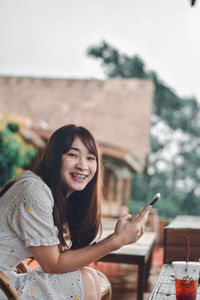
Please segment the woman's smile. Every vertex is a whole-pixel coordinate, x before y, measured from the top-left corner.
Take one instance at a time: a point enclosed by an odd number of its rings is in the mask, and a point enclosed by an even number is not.
[[[85,178],[86,180],[87,175],[82,174],[78,173],[71,173],[71,175],[73,179],[74,180],[80,182],[84,182]]]

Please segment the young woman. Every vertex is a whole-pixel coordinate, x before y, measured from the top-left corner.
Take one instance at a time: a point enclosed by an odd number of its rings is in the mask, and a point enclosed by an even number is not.
[[[73,125],[68,125],[60,128],[52,135],[37,166],[31,171],[27,171],[5,186],[0,195],[0,269],[9,276],[18,289],[23,300],[35,299],[100,300],[100,288],[97,276],[93,269],[86,267],[90,263],[111,252],[118,249],[124,245],[135,242],[140,238],[143,233],[146,220],[151,207],[147,206],[134,218],[130,215],[125,215],[119,219],[113,233],[104,240],[93,242],[97,236],[100,228],[100,159],[96,143],[92,135],[87,129]],[[29,273],[16,276],[13,270],[19,262],[30,256],[34,256],[40,267]],[[67,246],[64,237],[66,229],[71,242],[67,251],[61,251],[61,246]]]

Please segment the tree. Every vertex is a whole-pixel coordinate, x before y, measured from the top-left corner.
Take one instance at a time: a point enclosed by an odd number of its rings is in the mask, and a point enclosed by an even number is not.
[[[0,180],[0,187],[1,187],[10,180],[14,178],[23,168],[29,166],[32,160],[37,154],[37,150],[32,146],[24,142],[19,133],[19,126],[17,123],[6,121],[2,119],[0,123],[0,175],[1,173]]]
[[[146,70],[145,64],[139,56],[128,56],[122,53],[104,41],[97,45],[88,48],[87,54],[92,57],[100,60],[105,73],[108,77],[139,78],[150,78],[154,82],[155,88],[152,118],[151,136],[152,152],[149,159],[149,166],[146,174],[133,174],[132,187],[132,198],[130,202],[130,206],[131,212],[137,212],[155,193],[160,192],[162,197],[158,204],[159,214],[165,217],[173,217],[179,214],[196,214],[200,212],[199,204],[200,186],[200,151],[200,126],[198,118],[200,114],[200,105],[195,97],[185,98],[180,97],[157,76],[156,72]]]

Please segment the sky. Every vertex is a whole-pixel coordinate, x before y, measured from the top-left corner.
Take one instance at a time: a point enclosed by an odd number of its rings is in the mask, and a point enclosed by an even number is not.
[[[200,0],[197,0],[197,4],[191,8],[189,0],[83,0],[0,0],[0,75],[5,75],[66,78],[91,78],[106,79],[99,61],[86,56],[86,51],[89,46],[99,44],[103,39],[121,52],[132,56],[137,54],[144,62],[147,70],[153,70],[158,74],[160,79],[180,95],[185,97],[196,96],[200,101],[200,40],[199,36],[200,22]]]

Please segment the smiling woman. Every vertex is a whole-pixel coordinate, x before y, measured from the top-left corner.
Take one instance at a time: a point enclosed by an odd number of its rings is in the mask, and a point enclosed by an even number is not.
[[[0,193],[0,268],[11,280],[18,290],[22,299],[60,299],[99,300],[101,296],[100,286],[96,272],[86,266],[94,261],[127,244],[137,241],[142,235],[149,211],[151,207],[144,208],[136,218],[126,215],[119,219],[113,233],[103,240],[93,243],[99,231],[100,225],[100,169],[101,163],[97,144],[91,133],[85,128],[72,125],[66,125],[55,131],[48,142],[39,161],[32,171],[26,171],[7,185]],[[41,267],[28,273],[18,276],[13,271],[17,263],[29,256],[34,256]],[[65,231],[67,227],[71,245],[66,251]],[[65,251],[60,250],[65,247]]]
[[[95,237],[99,229],[100,219],[99,199],[100,185],[100,157],[97,144],[91,133],[85,128],[72,125],[68,125],[60,128],[54,132],[50,139],[38,164],[33,171],[42,178],[47,184],[51,188],[54,199],[54,215],[55,223],[59,230],[59,238],[61,243],[65,244],[63,236],[66,219],[69,226],[72,245],[73,249],[88,245]],[[84,179],[83,175],[87,176]]]

